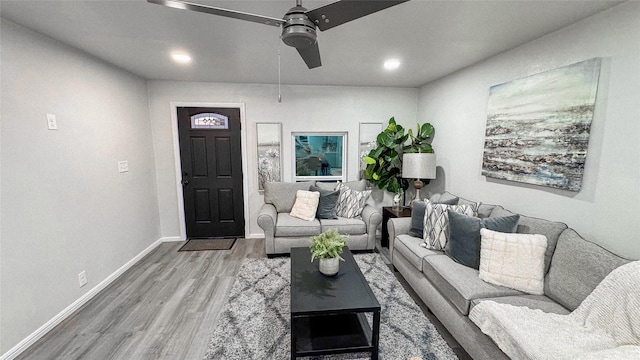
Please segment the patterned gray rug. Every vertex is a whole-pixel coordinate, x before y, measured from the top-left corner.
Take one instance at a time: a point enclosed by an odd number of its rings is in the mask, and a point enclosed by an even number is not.
[[[290,258],[277,258],[275,259],[247,259],[243,263],[212,337],[204,359],[239,359],[272,360],[290,359],[290,330],[289,317],[290,295]],[[414,356],[420,357],[424,360],[445,359],[457,359],[457,357],[432,324],[407,293],[378,254],[355,254],[355,259],[381,305],[380,344],[380,359],[391,360],[408,359]],[[370,359],[370,353],[360,353],[313,357],[315,359]],[[373,317],[367,316],[371,325]]]

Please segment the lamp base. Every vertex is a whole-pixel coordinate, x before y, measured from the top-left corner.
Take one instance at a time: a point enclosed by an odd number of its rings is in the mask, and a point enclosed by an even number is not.
[[[416,190],[415,198],[411,201],[410,207],[413,208],[413,202],[415,201],[419,201],[420,199],[419,192],[420,194],[420,189],[422,189],[424,185],[424,184],[420,179],[416,179],[414,182],[414,186]]]

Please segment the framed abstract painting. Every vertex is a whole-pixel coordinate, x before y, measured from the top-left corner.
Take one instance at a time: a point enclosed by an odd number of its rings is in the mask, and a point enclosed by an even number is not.
[[[482,169],[482,174],[489,177],[555,188],[577,192],[581,187],[589,140],[591,123],[593,118],[601,62],[599,58],[588,60],[491,87],[489,96]]]

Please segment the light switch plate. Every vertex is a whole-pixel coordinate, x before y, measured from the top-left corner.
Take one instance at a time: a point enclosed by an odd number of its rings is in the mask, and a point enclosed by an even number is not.
[[[128,162],[129,161],[126,160],[122,161],[118,161],[118,169],[120,173],[128,172],[129,171]]]
[[[47,121],[48,129],[51,130],[56,130],[58,129],[57,124],[56,116],[53,114],[47,114]]]

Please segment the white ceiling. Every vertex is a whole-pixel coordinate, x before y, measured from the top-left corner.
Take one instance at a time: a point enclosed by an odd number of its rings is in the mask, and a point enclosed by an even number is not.
[[[295,50],[281,43],[278,28],[255,23],[170,8],[148,3],[144,0],[106,1],[65,0],[61,1],[0,0],[0,15],[6,19],[52,37],[147,79],[244,83],[278,83],[278,50],[281,54],[281,80],[283,84],[418,87],[445,75],[562,28],[615,5],[623,1],[548,1],[503,0],[499,1],[413,0],[317,34],[323,66],[309,71]],[[228,1],[190,0],[199,3],[280,18],[295,4],[295,0]],[[189,66],[179,66],[170,60],[169,53],[174,50],[190,52],[194,59]],[[402,60],[401,68],[393,72],[385,72],[381,64],[389,56]],[[333,2],[329,0],[303,0],[303,6],[312,9]]]

